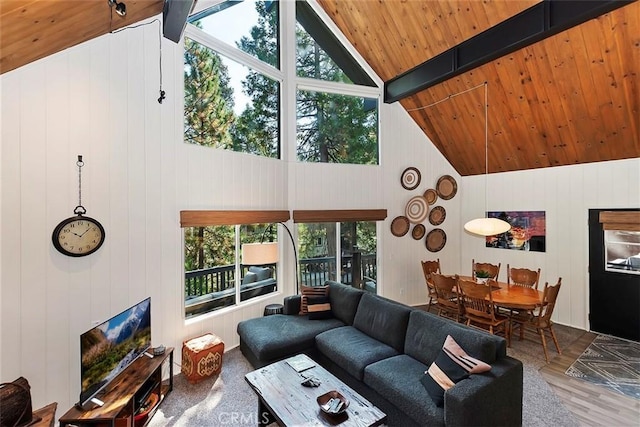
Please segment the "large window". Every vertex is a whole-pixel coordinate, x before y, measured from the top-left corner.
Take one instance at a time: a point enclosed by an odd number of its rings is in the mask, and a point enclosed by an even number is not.
[[[378,98],[365,95],[372,93],[370,87],[375,86],[373,82],[313,11],[306,2],[298,1],[296,5],[296,73],[299,78],[296,100],[297,157],[299,161],[309,162],[363,164],[378,164]]]
[[[321,286],[328,280],[336,281],[377,294],[377,244],[376,223],[372,221],[350,221],[341,222],[299,223],[298,228],[301,286]]]
[[[224,225],[200,227],[186,227],[184,236],[185,248],[185,314],[187,318],[238,304],[269,293],[277,291],[277,263],[271,263],[260,265],[244,265],[242,257],[242,245],[246,243],[277,242],[277,228],[272,224],[250,224],[248,225]]]
[[[243,2],[229,1],[220,4],[190,19],[195,36],[185,38],[184,65],[185,107],[185,142],[195,144],[276,158],[280,157],[280,111],[279,32],[278,3],[269,1]]]
[[[298,232],[301,285],[306,286],[321,286],[329,279],[377,294],[378,268],[377,260],[378,252],[377,221],[383,221],[387,216],[387,209],[374,209],[372,210],[302,211],[293,211],[293,219],[298,225]]]
[[[298,161],[309,162],[364,164],[378,164],[378,110],[380,90],[373,81],[313,10],[304,0],[283,4],[277,1],[247,1],[227,0],[193,16],[186,32],[184,60],[185,109],[185,142],[195,144],[277,158],[281,157],[282,148],[281,125],[296,120],[295,151]],[[295,98],[283,99],[282,84],[286,77],[296,82]],[[278,12],[281,7],[295,7],[295,22],[282,23],[282,17],[288,15]],[[290,39],[295,38],[295,47],[280,42],[281,27],[292,34],[285,34]],[[296,117],[281,117],[281,111],[294,111],[285,106],[295,103]],[[295,60],[295,75],[289,75],[289,66]],[[287,150],[293,155],[293,137]]]

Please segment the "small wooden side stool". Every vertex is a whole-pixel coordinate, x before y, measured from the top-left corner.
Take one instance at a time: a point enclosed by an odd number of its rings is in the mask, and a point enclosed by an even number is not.
[[[222,359],[224,351],[224,342],[216,335],[210,333],[184,341],[182,349],[182,362],[181,371],[190,383],[194,384],[209,377],[220,373],[222,365]]]

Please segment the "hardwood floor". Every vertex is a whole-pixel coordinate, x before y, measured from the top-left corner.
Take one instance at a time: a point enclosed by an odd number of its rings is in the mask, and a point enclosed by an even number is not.
[[[563,349],[563,355],[558,355],[539,371],[543,377],[561,400],[567,409],[572,412],[578,421],[584,426],[640,426],[640,401],[578,379],[572,378],[564,374],[566,370],[583,352],[598,334],[586,332],[569,347]]]

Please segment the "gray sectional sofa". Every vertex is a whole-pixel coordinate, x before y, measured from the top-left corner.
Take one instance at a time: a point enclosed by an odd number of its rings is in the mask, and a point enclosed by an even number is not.
[[[299,314],[300,296],[285,298],[284,313],[243,321],[238,324],[241,351],[253,366],[257,368],[299,353],[307,354],[347,384],[388,414],[388,425],[396,426],[423,425],[515,426],[522,425],[523,363],[506,355],[506,343],[504,339],[357,289],[334,282],[328,282],[332,318],[317,320]],[[491,365],[490,372],[472,375],[456,384],[444,394],[444,407],[438,407],[430,397],[420,380],[440,352],[447,335],[451,335],[468,354]]]

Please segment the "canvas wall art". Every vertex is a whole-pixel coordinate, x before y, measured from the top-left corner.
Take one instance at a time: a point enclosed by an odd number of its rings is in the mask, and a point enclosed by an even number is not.
[[[488,217],[501,219],[511,224],[512,228],[507,232],[498,235],[486,237],[486,247],[528,251],[545,252],[546,242],[546,230],[545,211],[513,211],[509,212],[501,211],[496,212],[488,212]]]

